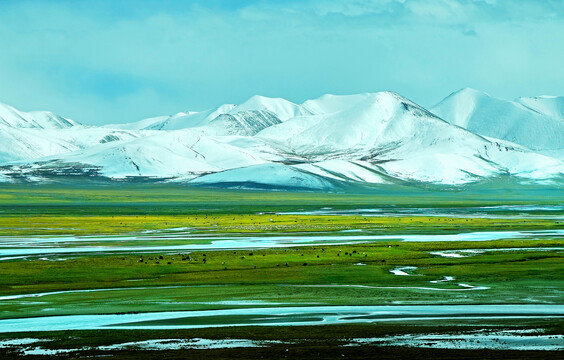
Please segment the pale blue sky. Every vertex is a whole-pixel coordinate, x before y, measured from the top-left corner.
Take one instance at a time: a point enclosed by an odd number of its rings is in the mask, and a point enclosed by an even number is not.
[[[225,0],[165,1],[20,1],[0,0],[0,101],[27,111],[48,109],[81,122],[96,124],[134,121],[147,117],[189,110],[197,111],[224,103],[239,103],[255,94],[286,98],[297,103],[326,93],[341,94],[393,90],[425,106],[430,106],[460,87],[473,87],[504,98],[545,94],[564,95],[564,0],[373,0],[231,1]]]

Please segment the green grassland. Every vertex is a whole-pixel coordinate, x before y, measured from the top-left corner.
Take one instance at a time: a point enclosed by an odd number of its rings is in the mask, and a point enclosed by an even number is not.
[[[35,235],[80,235],[121,234],[169,229],[188,228],[194,233],[228,233],[232,234],[261,233],[322,232],[357,229],[362,229],[379,235],[422,233],[432,234],[439,233],[458,233],[476,231],[542,230],[564,228],[564,219],[507,219],[485,218],[459,218],[416,216],[393,217],[389,216],[373,217],[335,215],[303,215],[251,214],[149,215],[56,215],[45,214],[41,216],[24,216],[0,215],[0,232],[2,236]]]
[[[351,209],[375,206],[387,208],[395,206],[424,207],[481,206],[521,204],[562,204],[564,200],[564,190],[558,186],[524,186],[505,182],[442,188],[423,186],[380,185],[367,188],[358,188],[328,193],[314,192],[238,190],[202,188],[173,183],[143,184],[111,182],[98,184],[86,181],[68,184],[0,184],[0,211],[11,213],[63,214],[70,209],[81,209],[81,214],[95,214],[108,213],[112,215],[127,214],[156,214],[161,215],[176,214],[227,213],[254,213],[258,211],[289,211],[299,209],[309,210],[327,206],[343,209]]]
[[[476,206],[515,205],[556,205],[564,203],[564,193],[561,189],[513,188],[458,188],[442,191],[393,185],[378,187],[369,192],[336,193],[276,192],[195,188],[177,184],[113,184],[91,185],[15,185],[5,184],[0,186],[0,235],[56,235],[67,234],[78,235],[111,234],[189,227],[194,231],[209,232],[243,233],[294,232],[304,231],[311,232],[353,229],[375,229],[378,233],[459,232],[490,230],[532,230],[564,227],[564,220],[552,219],[502,219],[414,217],[377,217],[274,214],[284,212],[318,210],[322,208],[343,209],[379,208],[392,212],[398,207],[409,208],[462,208]],[[564,215],[564,211],[550,211],[549,216]],[[541,210],[528,212],[533,215],[547,215]]]
[[[300,248],[226,251],[179,253],[144,253],[65,255],[65,261],[46,261],[35,258],[0,262],[0,295],[7,295],[72,290],[126,288],[128,290],[62,294],[45,296],[39,302],[31,298],[0,302],[0,317],[35,316],[47,314],[102,313],[166,310],[188,310],[222,306],[196,303],[229,300],[259,300],[268,302],[346,304],[435,303],[483,303],[562,302],[562,251],[529,251],[491,252],[465,258],[446,258],[435,256],[429,252],[452,249],[474,249],[526,247],[562,247],[563,241],[548,238],[532,240],[505,240],[482,242],[445,242],[415,243],[384,241],[369,244],[310,246]],[[523,197],[523,190],[497,191],[497,198],[483,190],[439,192],[423,189],[409,190],[393,188],[374,193],[333,194],[196,189],[178,185],[157,185],[114,184],[97,186],[27,185],[5,185],[0,188],[0,235],[117,235],[188,227],[191,233],[243,235],[247,234],[340,235],[342,230],[363,229],[362,234],[443,234],[477,231],[539,230],[564,228],[564,221],[557,218],[491,218],[416,216],[387,216],[377,217],[264,213],[273,210],[318,209],[323,206],[346,208],[409,206],[457,207],[513,203],[526,204],[559,204],[561,194],[557,190],[547,193],[534,189]],[[440,291],[413,289],[408,287],[434,287],[458,289],[457,282],[491,288],[483,291]],[[389,270],[399,266],[417,266],[413,276],[393,276]],[[156,238],[149,244],[174,245],[191,243],[191,238],[160,239]],[[129,246],[140,240],[104,241],[105,246]],[[304,287],[299,285],[360,285],[372,287]],[[435,284],[428,282],[453,275],[457,281]],[[157,287],[175,286],[174,291]],[[81,244],[96,245],[96,240]],[[381,287],[404,287],[395,289]]]
[[[106,253],[50,255],[0,261],[0,296],[70,291],[33,297],[0,300],[0,319],[71,314],[107,314],[131,312],[218,309],[256,306],[251,303],[237,305],[236,301],[256,301],[262,306],[292,305],[481,304],[564,304],[564,252],[561,237],[539,237],[532,239],[510,239],[490,241],[436,242],[406,242],[390,240],[343,245],[329,244],[298,247],[244,250]],[[9,247],[9,236],[108,235],[140,234],[145,231],[163,234],[185,227],[193,234],[244,236],[251,234],[272,235],[342,235],[344,230],[362,229],[361,234],[389,235],[400,234],[447,234],[480,231],[548,230],[564,228],[564,211],[533,210],[521,218],[519,212],[506,211],[513,217],[501,218],[393,215],[375,217],[332,215],[277,214],[281,212],[317,210],[326,207],[337,209],[382,208],[393,212],[396,207],[451,208],[504,205],[559,205],[564,203],[564,193],[558,189],[522,188],[461,188],[439,191],[424,188],[378,187],[369,192],[339,193],[274,192],[191,188],[178,184],[40,185],[0,185],[0,235]],[[263,349],[215,350],[196,350],[189,352],[117,352],[110,355],[121,358],[168,358],[205,357],[223,359],[259,357],[278,358],[330,358],[344,355],[357,358],[396,358],[400,355],[410,358],[495,357],[532,358],[541,357],[538,352],[453,351],[447,350],[374,349],[370,347],[342,348],[342,339],[411,332],[456,331],[484,327],[480,322],[431,324],[345,325],[311,327],[239,328],[157,331],[74,331],[43,334],[1,334],[0,338],[33,336],[53,339],[52,348],[105,344],[155,338],[194,338],[292,339],[297,343],[276,345]],[[488,251],[462,258],[440,257],[431,252],[457,249],[479,249]],[[150,245],[179,245],[193,242],[189,237],[157,238]],[[561,323],[547,320],[541,324],[520,324],[562,334]],[[146,240],[105,240],[104,245],[118,248]],[[389,271],[404,266],[418,267],[408,276],[396,276]],[[515,327],[515,323],[487,323],[503,329]],[[18,355],[0,348],[0,358]],[[459,283],[486,289],[464,290]],[[455,281],[430,283],[451,275]],[[80,356],[96,356],[101,354],[87,352]],[[80,244],[97,245],[94,239]],[[63,241],[56,246],[73,246]],[[511,251],[488,250],[518,248]]]
[[[0,318],[49,315],[114,313],[119,312],[185,310],[234,307],[222,305],[218,302],[248,300],[297,305],[317,304],[340,305],[517,303],[564,303],[564,280],[561,275],[564,271],[564,250],[540,251],[538,247],[564,247],[564,240],[504,240],[483,242],[432,242],[428,243],[388,242],[348,245],[311,246],[298,248],[177,253],[144,253],[140,254],[77,256],[61,261],[30,260],[22,261],[4,261],[0,263],[0,294],[7,295],[85,289],[101,289],[124,288],[118,291],[100,291],[88,293],[71,293],[47,295],[40,298],[24,298],[0,302]],[[462,258],[444,258],[429,253],[433,251],[453,249],[494,249],[515,247],[525,249],[513,251],[493,251]],[[395,276],[389,270],[405,266],[417,266],[412,276]],[[433,289],[461,290],[459,283],[490,288],[486,290],[438,291]],[[432,284],[430,280],[440,280],[445,276],[454,276],[456,281]]]

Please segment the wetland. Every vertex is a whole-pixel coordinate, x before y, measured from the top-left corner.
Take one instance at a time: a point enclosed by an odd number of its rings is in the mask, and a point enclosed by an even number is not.
[[[151,358],[157,350],[163,358],[181,358],[190,354],[215,358],[247,358],[273,354],[271,358],[312,357],[392,358],[396,356],[449,358],[453,355],[470,358],[483,356],[543,358],[563,349],[564,285],[564,210],[559,193],[518,193],[495,199],[482,192],[452,193],[417,190],[410,196],[399,196],[392,191],[373,194],[276,193],[182,188],[176,185],[147,187],[130,185],[89,188],[55,185],[27,189],[14,185],[0,188],[0,354],[3,358],[108,356],[116,358]]]

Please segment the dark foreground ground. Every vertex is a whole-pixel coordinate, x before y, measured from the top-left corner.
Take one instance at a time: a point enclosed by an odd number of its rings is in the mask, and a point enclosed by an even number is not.
[[[393,323],[317,326],[261,327],[242,327],[181,330],[146,330],[120,331],[116,330],[74,331],[15,334],[2,334],[4,339],[13,337],[47,339],[48,341],[33,346],[40,346],[44,349],[80,349],[82,350],[54,355],[24,355],[16,349],[0,349],[0,359],[24,358],[29,359],[44,359],[48,358],[69,359],[101,358],[114,359],[311,359],[557,359],[562,358],[562,352],[554,351],[441,349],[421,347],[403,347],[370,345],[350,346],[354,339],[365,338],[377,338],[407,334],[452,334],[469,333],[486,329],[493,331],[510,329],[524,331],[543,328],[545,334],[562,334],[564,326],[562,320],[489,320],[485,323],[480,320],[473,320],[412,323]],[[224,349],[142,350],[132,348],[120,350],[100,350],[101,346],[153,339],[202,339],[245,339],[257,341],[278,341],[266,344],[262,347],[247,347]]]

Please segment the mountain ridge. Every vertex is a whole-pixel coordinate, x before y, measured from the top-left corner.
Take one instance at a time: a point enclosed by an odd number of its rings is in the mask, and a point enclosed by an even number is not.
[[[61,129],[81,125],[74,121],[57,115],[49,111],[42,111],[22,112],[6,104],[0,103],[0,124],[15,128],[30,128],[53,129]]]
[[[326,190],[346,184],[427,183],[454,186],[505,176],[541,183],[563,178],[564,164],[559,157],[559,131],[564,131],[564,121],[558,119],[560,101],[558,97],[519,98],[515,101],[499,99],[477,90],[466,88],[452,93],[431,109],[427,109],[396,93],[389,91],[351,95],[326,95],[297,104],[281,98],[254,96],[239,105],[226,104],[201,112],[182,112],[174,115],[149,118],[134,123],[106,125],[100,127],[56,122],[60,117],[34,114],[35,128],[0,125],[0,181],[47,181],[65,176],[100,177],[111,179],[149,178],[211,186],[285,188]],[[547,140],[526,138],[525,134],[540,136],[544,130],[556,134]]]
[[[433,113],[451,123],[481,135],[513,142],[537,151],[564,149],[564,121],[541,112],[532,109],[518,102],[494,97],[484,92],[469,88],[465,88],[451,94],[429,110]]]

